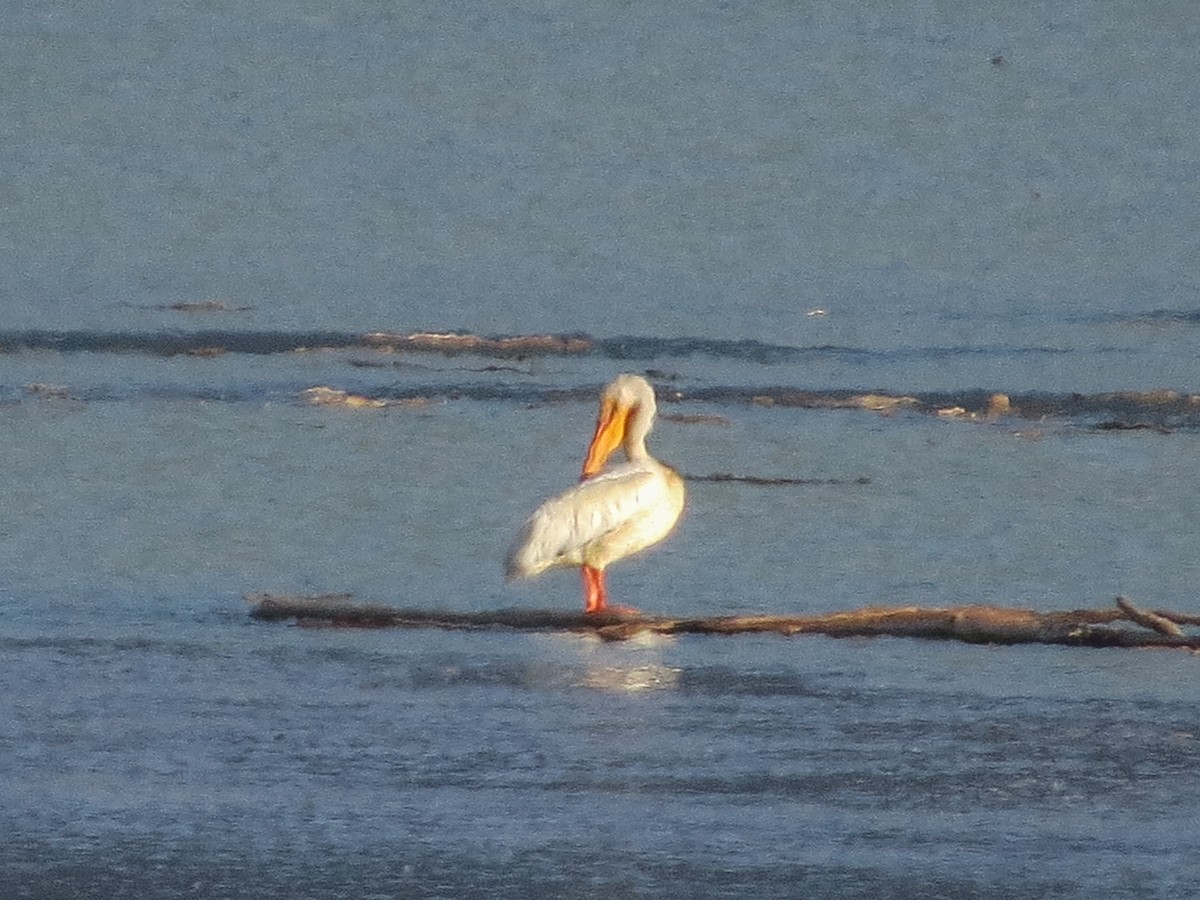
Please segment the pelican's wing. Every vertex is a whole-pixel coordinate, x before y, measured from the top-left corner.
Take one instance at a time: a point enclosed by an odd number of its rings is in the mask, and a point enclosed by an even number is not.
[[[533,575],[557,565],[579,565],[586,548],[629,521],[667,502],[669,488],[660,474],[639,464],[631,463],[621,465],[599,474],[544,502],[528,520],[514,542],[506,560],[506,577],[510,579]]]

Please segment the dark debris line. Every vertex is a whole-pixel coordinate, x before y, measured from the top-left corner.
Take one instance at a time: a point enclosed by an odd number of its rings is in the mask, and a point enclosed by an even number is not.
[[[1106,392],[1093,394],[1030,392],[1012,395],[975,389],[949,392],[903,393],[849,389],[804,389],[788,385],[687,387],[679,378],[651,367],[658,360],[699,355],[736,360],[755,366],[868,353],[858,348],[831,346],[791,347],[752,341],[730,341],[684,338],[592,337],[582,334],[483,336],[459,332],[367,332],[206,329],[183,331],[62,331],[44,330],[0,331],[0,355],[33,351],[211,357],[233,354],[267,355],[319,351],[359,351],[373,354],[373,359],[400,361],[413,354],[452,356],[469,355],[502,360],[521,360],[549,356],[607,357],[627,369],[628,362],[639,362],[658,384],[659,401],[808,409],[860,409],[888,415],[908,412],[966,419],[1039,421],[1049,419],[1072,419],[1099,432],[1142,431],[1166,434],[1175,429],[1200,429],[1200,395],[1167,390]],[[591,401],[598,386],[567,388],[500,382],[415,386],[395,389],[395,399],[477,399],[542,403]],[[512,368],[495,365],[494,374],[501,377]]]

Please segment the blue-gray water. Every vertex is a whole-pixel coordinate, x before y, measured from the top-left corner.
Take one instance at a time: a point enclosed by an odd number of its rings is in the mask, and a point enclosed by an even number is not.
[[[674,639],[613,646],[573,637],[392,631],[317,631],[251,623],[243,593],[349,591],[362,599],[455,609],[580,604],[571,572],[506,587],[499,568],[509,538],[533,505],[577,476],[598,387],[619,370],[649,372],[664,402],[652,449],[684,471],[823,480],[789,487],[691,481],[687,517],[667,545],[611,571],[613,598],[655,612],[796,611],[987,602],[1051,609],[1110,604],[1114,596],[1199,613],[1195,478],[1200,262],[1200,120],[1194,74],[1200,10],[1186,2],[828,4],[288,3],[7,4],[0,29],[0,829],[0,886],[5,897],[1179,897],[1194,889],[1200,742],[1192,655],[799,638]],[[573,335],[573,352],[434,352],[362,336],[423,331]],[[880,412],[795,402],[871,391],[922,401]],[[992,391],[1010,394],[1017,412],[993,418],[933,414],[960,405],[977,411]],[[389,404],[352,409],[305,402],[318,385]]]

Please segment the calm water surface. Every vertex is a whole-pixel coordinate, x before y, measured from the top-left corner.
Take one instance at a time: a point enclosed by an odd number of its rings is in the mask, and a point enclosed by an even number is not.
[[[0,36],[0,459],[0,883],[4,897],[1181,897],[1197,882],[1192,813],[1200,801],[1193,656],[1183,654],[750,637],[657,639],[616,646],[552,635],[321,631],[252,623],[242,595],[255,591],[349,591],[361,599],[462,610],[581,603],[571,572],[507,587],[499,572],[505,546],[534,503],[576,477],[599,386],[620,370],[649,372],[664,401],[652,448],[683,471],[829,480],[789,488],[691,481],[687,516],[668,544],[611,572],[616,599],[659,613],[834,611],[869,604],[1006,603],[1050,609],[1108,604],[1121,593],[1143,604],[1199,612],[1195,478],[1200,207],[1194,54],[1200,17],[1193,4],[1108,2],[1006,10],[987,4],[716,4],[683,11],[659,5],[464,4],[127,4],[119,10],[16,3]],[[366,331],[583,334],[592,348],[578,355],[382,352],[357,338]],[[752,401],[801,391],[911,394],[926,405],[885,414]],[[318,384],[396,403],[380,410],[310,406],[302,392]],[[988,421],[929,412],[1009,392],[1018,413]],[[1106,394],[1162,390],[1161,402]]]

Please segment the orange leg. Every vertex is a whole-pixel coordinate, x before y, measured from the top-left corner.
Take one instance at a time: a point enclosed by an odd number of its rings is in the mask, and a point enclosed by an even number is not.
[[[642,615],[636,608],[620,605],[609,605],[607,601],[607,594],[604,571],[599,569],[584,565],[581,570],[585,594],[585,614],[609,614],[628,617]]]
[[[585,595],[585,614],[594,614],[606,611],[607,603],[607,594],[603,570],[584,565],[581,569]]]

